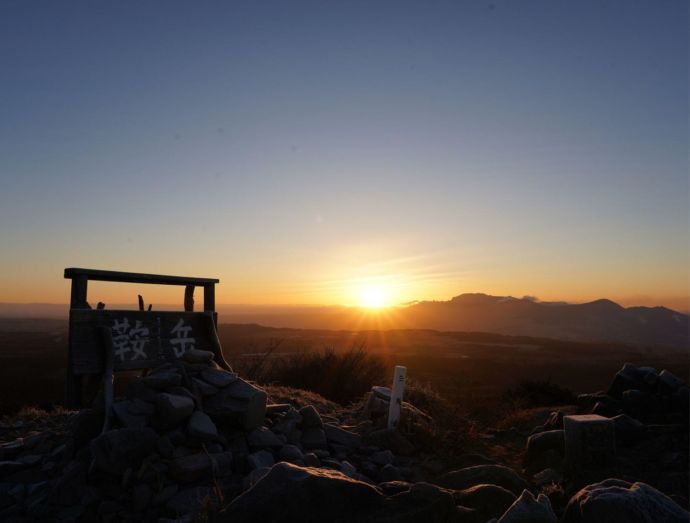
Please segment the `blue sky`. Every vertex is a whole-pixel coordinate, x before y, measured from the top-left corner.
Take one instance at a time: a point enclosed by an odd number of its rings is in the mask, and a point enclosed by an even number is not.
[[[684,1],[610,2],[60,2],[4,1],[0,6],[0,239],[3,249],[0,301],[64,301],[68,295],[60,274],[65,265],[221,277],[220,301],[231,303],[352,303],[364,285],[385,286],[393,301],[450,297],[466,290],[577,300],[606,296],[628,302],[682,304],[688,295],[689,236],[688,135],[688,3]]]

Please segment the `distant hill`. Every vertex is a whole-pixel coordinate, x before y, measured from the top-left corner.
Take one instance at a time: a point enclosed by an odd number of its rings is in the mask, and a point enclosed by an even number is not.
[[[662,307],[633,307],[625,308],[610,300],[602,299],[583,304],[543,303],[530,299],[521,299],[480,294],[463,294],[446,301],[433,301],[420,302],[410,306],[403,313],[408,322],[416,326],[440,330],[493,332],[503,334],[533,336],[582,341],[611,341],[641,345],[652,345],[687,348],[690,344],[690,325],[688,315]]]
[[[493,296],[480,293],[470,293],[457,296],[447,301],[422,301],[379,311],[366,311],[356,307],[330,306],[284,306],[218,305],[220,323],[249,324],[253,323],[273,327],[358,331],[400,329],[431,329],[443,331],[481,332],[587,342],[612,342],[637,345],[682,348],[687,350],[690,346],[690,323],[688,315],[663,307],[624,307],[610,300],[603,299],[581,304],[570,304],[563,302],[541,302],[529,297]],[[0,303],[0,318],[68,318],[67,305]],[[167,310],[182,308],[174,305],[154,306],[154,309]],[[135,308],[131,305],[127,306],[113,304],[106,308]]]

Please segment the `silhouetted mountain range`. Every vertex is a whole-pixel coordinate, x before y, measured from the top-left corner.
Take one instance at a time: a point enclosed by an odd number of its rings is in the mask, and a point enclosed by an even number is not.
[[[437,330],[484,331],[504,334],[533,336],[585,341],[612,341],[642,345],[658,345],[678,347],[689,347],[689,316],[663,307],[633,307],[625,308],[610,300],[603,299],[581,304],[556,303],[479,294],[462,294],[447,301],[419,302],[407,308],[404,315],[414,324]]]
[[[445,331],[483,332],[590,342],[604,341],[631,344],[641,346],[690,347],[690,319],[688,315],[663,307],[624,307],[610,300],[603,299],[581,304],[570,304],[563,302],[541,302],[529,297],[494,296],[478,293],[470,293],[457,296],[447,301],[422,301],[380,311],[364,311],[359,307],[294,305],[288,306],[218,305],[220,323],[253,323],[274,327],[360,331],[398,329],[431,329]],[[29,318],[66,318],[68,311],[66,305],[26,304],[0,304],[0,317]],[[166,310],[179,309],[179,306],[166,305],[158,307],[154,303],[154,309]],[[126,306],[112,304],[106,308],[134,308],[133,304]]]

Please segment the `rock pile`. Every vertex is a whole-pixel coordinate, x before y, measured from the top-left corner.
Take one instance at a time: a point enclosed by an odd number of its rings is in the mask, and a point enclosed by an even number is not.
[[[442,465],[430,474],[422,474],[419,463],[434,457],[420,455],[403,431],[386,429],[384,415],[390,395],[384,387],[375,387],[361,407],[328,415],[309,404],[269,403],[267,392],[232,373],[216,367],[209,352],[189,351],[180,360],[160,367],[129,383],[108,417],[101,409],[86,409],[74,415],[68,431],[37,432],[0,446],[0,520],[17,522],[40,521],[191,521],[207,519],[222,522],[337,521],[385,522],[536,523],[571,523],[609,521],[649,521],[688,522],[687,500],[671,498],[645,483],[611,479],[578,486],[565,468],[564,412],[556,412],[527,439],[523,473],[477,453],[469,452],[453,458],[457,468]],[[608,412],[622,445],[634,445],[659,430],[644,416],[636,418],[623,400],[634,389],[666,406],[662,418],[670,426],[683,417],[678,408],[688,387],[670,374],[627,365],[617,375],[608,394],[598,393],[596,401],[582,400],[581,412],[591,414],[597,404],[618,401],[620,408]],[[431,423],[432,419],[411,404],[403,404],[403,418],[416,423]],[[687,456],[675,446],[676,457],[687,464]]]

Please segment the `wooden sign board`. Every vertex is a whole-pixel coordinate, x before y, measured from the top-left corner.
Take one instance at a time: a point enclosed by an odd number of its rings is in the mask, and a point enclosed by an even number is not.
[[[115,371],[151,368],[180,357],[188,350],[195,349],[210,351],[216,353],[219,347],[213,324],[213,312],[178,312],[154,311],[71,309],[70,314],[70,362],[73,373],[77,375],[101,373],[104,367],[103,346],[99,327],[110,327],[113,346],[113,366]]]

